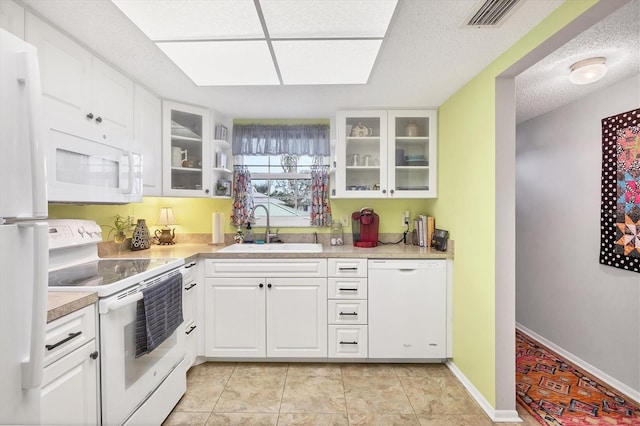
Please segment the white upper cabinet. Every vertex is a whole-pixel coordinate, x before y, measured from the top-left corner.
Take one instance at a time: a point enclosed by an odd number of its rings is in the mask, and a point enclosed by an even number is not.
[[[25,15],[24,8],[11,0],[0,0],[0,27],[8,31],[18,37],[24,40],[24,23]]]
[[[387,183],[387,113],[383,110],[373,110],[371,111],[339,111],[337,118],[336,175],[335,197],[362,198],[386,198],[388,190]]]
[[[388,156],[389,161],[388,186],[391,194],[397,198],[435,198],[437,194],[437,112],[420,110],[394,110],[388,112]]]
[[[203,108],[186,105],[164,100],[162,125],[163,139],[163,196],[208,197],[212,195],[211,168],[212,161],[211,148],[210,112]]]
[[[331,195],[338,198],[435,198],[437,194],[436,190],[437,168],[437,112],[426,110],[364,110],[362,111],[339,111],[337,115],[336,180]]]
[[[137,84],[134,91],[134,151],[143,154],[143,192],[145,196],[162,196],[162,104],[161,100]]]
[[[126,150],[130,150],[133,139],[133,102],[134,86],[133,81],[92,55],[89,51],[54,28],[27,12],[25,23],[25,40],[38,48],[45,113],[50,128]]]

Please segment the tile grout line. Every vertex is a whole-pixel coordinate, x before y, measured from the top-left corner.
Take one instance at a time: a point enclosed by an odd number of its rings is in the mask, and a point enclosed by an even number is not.
[[[411,399],[407,393],[407,391],[401,380],[396,368],[396,365],[394,365],[393,368],[394,373],[404,393],[404,394],[412,408],[413,414],[416,421],[420,424],[419,418],[418,417],[414,406],[411,400]]]
[[[217,398],[215,403],[206,421],[204,426],[206,426],[206,424],[211,418],[214,414],[215,408],[219,402],[232,376],[236,369],[238,364],[234,363],[233,369],[231,371],[228,376],[220,393]]]
[[[346,394],[346,390],[344,380],[344,375],[343,370],[344,364],[340,362],[340,374],[344,400],[345,408],[345,412],[347,421],[347,425],[350,425],[349,410],[347,402]]]
[[[280,401],[280,402],[276,419],[276,426],[280,423],[280,417],[283,399],[284,399],[284,392],[285,392],[288,375],[289,375],[290,363],[287,363],[287,368],[284,375],[284,379]]]

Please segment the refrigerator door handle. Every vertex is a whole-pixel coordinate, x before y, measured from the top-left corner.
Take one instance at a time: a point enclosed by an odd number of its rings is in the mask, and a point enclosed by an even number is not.
[[[34,52],[21,52],[17,54],[17,61],[18,65],[17,78],[19,84],[25,86],[28,117],[31,170],[33,190],[32,191],[32,207],[33,213],[29,217],[47,218],[48,213],[48,209],[46,189],[46,181],[44,144],[43,125],[41,109],[40,94],[39,66],[37,56]]]
[[[29,358],[22,361],[22,386],[25,390],[39,387],[42,382],[44,363],[44,351],[43,346],[45,339],[46,312],[48,281],[48,235],[49,227],[47,222],[37,222],[30,224],[19,224],[18,227],[32,227],[34,239],[34,275],[32,297],[33,312],[31,326]]]

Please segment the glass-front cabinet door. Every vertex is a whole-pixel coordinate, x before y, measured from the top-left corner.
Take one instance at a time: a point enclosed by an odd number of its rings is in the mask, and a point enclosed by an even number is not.
[[[388,182],[390,195],[400,198],[437,197],[437,187],[436,183],[437,175],[437,111],[413,110],[393,110],[388,112],[388,156],[390,160]]]
[[[336,197],[362,198],[372,198],[385,197],[387,193],[387,111],[339,111],[337,117],[336,178],[336,183],[334,188]]]
[[[211,194],[210,169],[210,118],[208,110],[201,108],[164,101],[163,106],[163,137],[164,155],[163,180],[164,186],[163,195],[170,196],[206,197]],[[154,167],[155,165],[145,165],[143,167]]]

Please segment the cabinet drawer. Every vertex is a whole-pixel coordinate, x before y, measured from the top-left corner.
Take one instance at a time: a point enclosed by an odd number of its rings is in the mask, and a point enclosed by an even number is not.
[[[339,325],[328,325],[329,338],[328,358],[365,358],[368,356],[367,325],[357,325],[353,326]]]
[[[46,329],[44,350],[45,354],[44,362],[45,366],[49,365],[75,349],[85,344],[96,337],[96,330],[95,305],[90,305],[80,310],[73,312],[47,324]]]
[[[185,287],[189,286],[186,284],[196,281],[196,276],[197,262],[193,261],[185,264],[181,270],[181,272],[183,276],[183,283],[185,283]]]
[[[367,301],[363,300],[352,300],[348,301],[334,300],[328,300],[328,318],[329,324],[367,324]]]
[[[331,299],[367,299],[367,278],[328,278],[328,297]]]
[[[257,277],[261,278],[270,277],[326,277],[327,269],[327,259],[313,259],[223,259],[207,260],[205,264],[205,277]],[[366,259],[365,261],[365,272],[366,270]]]
[[[330,258],[328,261],[328,276],[333,277],[367,277],[367,259],[334,258]]]

